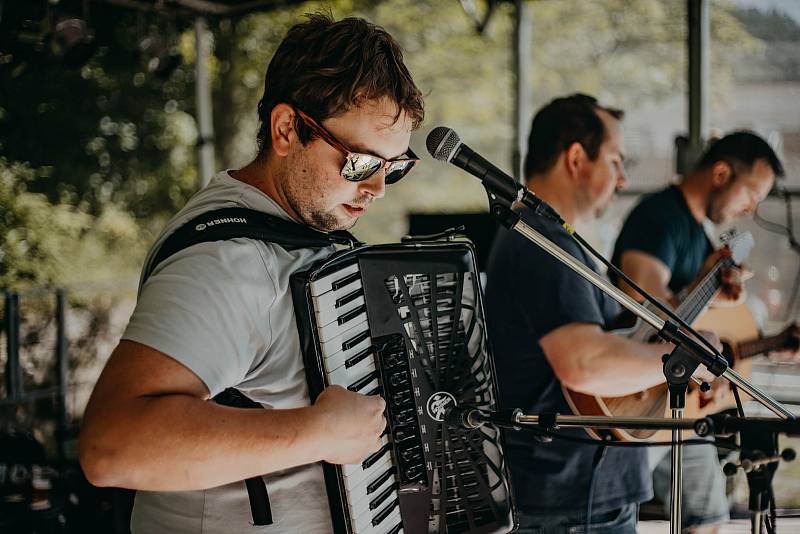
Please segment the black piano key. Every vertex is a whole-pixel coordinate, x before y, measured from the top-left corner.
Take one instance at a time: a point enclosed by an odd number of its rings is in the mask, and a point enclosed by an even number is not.
[[[370,373],[347,387],[347,389],[354,392],[358,392],[365,387],[374,380],[378,378],[380,372],[374,371]]]
[[[342,345],[342,350],[349,350],[357,345],[369,337],[369,331],[368,329],[361,332],[352,338],[346,341]]]
[[[381,506],[389,497],[396,488],[396,484],[392,484],[389,486],[372,500],[370,501],[369,506],[369,510],[374,510]]]
[[[348,303],[364,295],[363,288],[359,288],[339,298],[335,301],[334,308],[339,308]]]
[[[367,485],[367,495],[371,494],[375,491],[393,475],[395,470],[395,466],[392,466],[372,482]]]
[[[349,368],[354,366],[363,360],[370,355],[374,353],[374,347],[369,347],[361,352],[349,358],[345,362],[345,367]]]
[[[402,523],[399,523],[386,534],[398,534],[403,528],[403,527]]]
[[[375,516],[372,521],[372,526],[378,526],[382,521],[388,517],[391,513],[399,504],[399,499],[395,499]]]
[[[366,470],[383,457],[391,448],[391,444],[389,442],[376,452],[367,457],[362,463],[362,467]]]
[[[357,270],[357,272],[352,273],[345,277],[341,279],[335,281],[331,283],[332,290],[337,290],[343,287],[348,285],[353,282],[360,279],[360,274]]]
[[[337,318],[337,324],[342,325],[353,319],[362,313],[366,311],[366,305],[363,305],[346,313]]]

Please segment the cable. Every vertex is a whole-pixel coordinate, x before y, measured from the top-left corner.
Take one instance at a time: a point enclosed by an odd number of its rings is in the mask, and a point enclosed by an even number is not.
[[[759,212],[759,208],[762,207],[760,203],[754,212],[753,217],[754,222],[760,227],[765,230],[769,232],[774,233],[785,236],[788,236],[788,229],[783,225],[770,221],[762,216]]]
[[[738,389],[735,384],[731,383],[731,387],[734,397],[736,404],[738,414],[741,418],[745,418],[743,407],[739,393]]]
[[[603,444],[598,446],[593,457],[592,468],[592,472],[590,477],[585,520],[585,532],[590,534],[591,530],[592,512],[593,504],[594,488],[598,471],[607,451],[607,447]]]
[[[568,436],[558,432],[539,427],[526,426],[516,427],[522,430],[526,430],[536,434],[571,442],[592,445],[597,445],[601,443],[606,446],[637,448],[648,447],[663,447],[672,445],[672,441],[644,442],[630,442],[615,440],[600,440],[589,438],[583,438],[576,436]],[[738,445],[729,444],[715,440],[695,439],[681,441],[681,445],[714,445],[717,447],[728,450],[738,450],[742,447]]]

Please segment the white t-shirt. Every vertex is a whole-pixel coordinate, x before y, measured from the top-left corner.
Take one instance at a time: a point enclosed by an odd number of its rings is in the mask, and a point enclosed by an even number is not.
[[[189,368],[205,383],[212,397],[232,386],[270,410],[294,408],[310,405],[289,280],[291,274],[332,253],[333,247],[287,251],[278,246],[246,238],[192,245],[164,260],[141,285],[138,302],[123,337],[163,352]],[[254,526],[244,481],[202,491],[170,492],[137,491],[131,524],[133,533],[328,533],[332,529],[321,464],[313,464],[265,475],[274,523],[268,526]],[[274,201],[259,190],[232,178],[227,171],[216,174],[209,185],[192,197],[184,208],[171,220],[149,254],[145,267],[166,237],[189,220],[209,210],[234,207],[249,208],[290,219]]]

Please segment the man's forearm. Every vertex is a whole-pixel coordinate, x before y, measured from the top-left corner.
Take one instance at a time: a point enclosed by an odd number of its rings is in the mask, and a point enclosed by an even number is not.
[[[80,443],[80,459],[89,480],[98,485],[147,490],[192,490],[208,488],[322,459],[321,434],[315,431],[318,424],[310,408],[286,410],[259,410],[228,408],[187,395],[171,395],[140,397],[114,409],[102,407],[87,415]]]
[[[660,356],[664,352],[668,352],[671,346],[642,343],[602,331],[597,325],[583,324],[574,324],[562,327],[542,338],[540,343],[556,375],[562,383],[571,389],[585,394],[608,396],[623,396],[644,390],[663,381]]]
[[[611,335],[591,358],[587,364],[593,369],[582,386],[585,391],[595,395],[612,396],[622,396],[637,393],[664,382],[661,360],[661,355],[670,351],[673,347],[668,344],[654,344],[637,342],[623,337]]]

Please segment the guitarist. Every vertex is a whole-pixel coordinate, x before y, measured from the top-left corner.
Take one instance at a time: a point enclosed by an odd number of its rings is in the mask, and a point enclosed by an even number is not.
[[[612,261],[647,292],[675,306],[680,302],[679,294],[705,275],[730,251],[725,248],[714,251],[704,229],[704,223],[725,224],[752,214],[759,202],[767,196],[777,176],[783,176],[783,167],[775,153],[765,140],[751,132],[741,131],[732,133],[712,143],[701,157],[694,170],[679,183],[644,198],[629,214],[617,239]],[[725,482],[713,447],[697,446],[683,449],[684,483],[682,528],[697,533],[712,533],[718,530],[717,525],[728,519],[728,505],[725,495]],[[742,285],[743,271],[735,267],[721,270],[722,288],[712,301],[711,306],[723,306],[741,303],[745,299]],[[654,491],[668,509],[670,460],[665,449],[658,449],[659,462],[654,473]],[[642,297],[622,282],[622,288],[636,298]],[[711,391],[725,391],[725,386],[715,385]]]
[[[489,335],[493,342],[502,408],[519,408],[528,413],[571,412],[561,388],[562,384],[573,390],[595,395],[626,395],[664,382],[659,356],[666,350],[663,345],[643,343],[603,331],[619,311],[614,301],[517,233],[500,229],[490,257],[487,274],[486,300]],[[652,496],[646,453],[641,449],[606,447],[561,440],[551,443],[537,443],[529,432],[507,432],[507,450],[518,507],[521,533],[581,532],[589,522],[593,533],[635,534],[639,504]],[[591,224],[610,205],[616,190],[625,185],[622,111],[600,106],[594,98],[579,94],[556,99],[537,112],[532,123],[525,166],[528,187],[552,206],[572,225]],[[523,211],[527,223],[588,266],[594,267],[594,263],[560,225]],[[588,438],[584,430],[559,430],[574,437]],[[699,377],[713,377],[704,368],[698,370]]]

